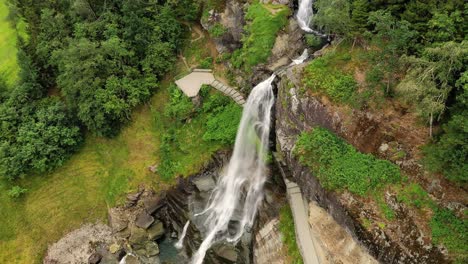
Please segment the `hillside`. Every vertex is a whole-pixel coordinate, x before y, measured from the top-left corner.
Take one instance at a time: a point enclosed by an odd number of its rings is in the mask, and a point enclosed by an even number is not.
[[[270,0],[86,1],[44,1],[0,0],[0,251],[0,263],[122,263],[190,263],[195,264],[310,263],[466,263],[468,259],[468,147],[468,75],[467,4],[461,0],[396,1],[336,0]]]

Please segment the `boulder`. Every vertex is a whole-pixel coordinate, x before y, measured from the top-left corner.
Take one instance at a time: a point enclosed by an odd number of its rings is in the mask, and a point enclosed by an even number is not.
[[[90,255],[88,259],[88,263],[91,264],[97,264],[101,262],[102,256],[102,255],[98,253],[94,253]]]
[[[226,245],[221,245],[219,246],[213,248],[215,249],[213,249],[216,255],[220,257],[220,258],[229,262],[230,263],[235,263],[237,260],[238,255],[236,249],[233,247]]]
[[[143,202],[145,208],[148,214],[153,214],[162,207],[164,206],[164,197],[156,196],[158,197],[149,197],[144,199]]]
[[[158,220],[157,220],[147,229],[148,239],[151,240],[155,240],[163,236],[165,232],[165,230],[162,222]]]
[[[271,71],[277,70],[280,67],[288,65],[291,61],[291,59],[295,58],[300,55],[303,51],[305,47],[303,39],[303,33],[294,18],[291,18],[287,27],[285,31],[280,33],[276,38],[275,43],[272,49],[271,54],[269,58],[268,63],[266,68]]]
[[[128,220],[126,215],[124,211],[119,209],[120,208],[111,208],[108,213],[109,223],[111,227],[113,232],[119,232],[123,230],[127,227],[128,223]]]
[[[130,228],[131,232],[131,235],[129,239],[130,244],[135,245],[144,244],[145,241],[147,241],[147,234],[145,230],[136,226],[132,226],[134,227]]]
[[[216,185],[216,184],[214,180],[211,176],[212,175],[203,175],[192,180],[192,181],[200,192],[206,192],[212,190]]]
[[[117,259],[120,263],[120,259],[121,260],[125,257],[126,253],[124,249],[122,248],[118,250],[115,254],[117,257]]]
[[[146,254],[147,257],[150,257],[155,256],[159,254],[159,248],[157,243],[153,242],[150,241],[145,244]]]
[[[137,217],[135,222],[136,226],[140,227],[144,229],[147,229],[155,220],[153,216],[149,215],[146,211],[142,211]]]

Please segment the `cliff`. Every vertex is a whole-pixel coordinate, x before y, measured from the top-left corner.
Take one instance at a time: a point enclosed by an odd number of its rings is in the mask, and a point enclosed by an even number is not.
[[[303,90],[302,75],[305,64],[288,69],[280,78],[278,85],[278,95],[276,105],[276,132],[277,150],[309,202],[316,202],[328,212],[340,225],[344,227],[359,241],[364,245],[377,260],[383,263],[447,263],[451,261],[445,248],[432,244],[427,213],[407,205],[398,200],[394,189],[386,188],[382,189],[384,201],[376,201],[373,197],[356,195],[346,190],[331,191],[324,188],[309,167],[304,166],[293,152],[298,136],[303,132],[312,130],[316,127],[326,128],[344,139],[361,152],[372,154],[383,159],[387,159],[399,165],[402,172],[412,180],[428,188],[429,195],[439,206],[444,207],[455,204],[460,205],[465,202],[463,196],[450,195],[450,191],[460,194],[461,190],[444,182],[439,178],[427,177],[417,159],[420,145],[424,143],[425,135],[423,128],[416,126],[410,114],[389,114],[367,110],[358,110],[332,104],[326,97]],[[385,203],[395,214],[394,219],[386,219],[383,215],[379,203]],[[397,150],[406,155],[394,155]]]

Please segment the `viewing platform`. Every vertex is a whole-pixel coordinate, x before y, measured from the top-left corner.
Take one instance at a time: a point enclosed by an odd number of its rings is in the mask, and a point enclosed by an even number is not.
[[[212,72],[212,70],[208,69],[194,69],[191,73],[175,81],[176,85],[183,91],[183,93],[189,97],[193,97],[197,96],[200,90],[202,85],[209,85],[226,95],[230,97],[238,104],[242,106],[244,105],[246,101],[243,95],[235,89],[227,85],[216,79]]]

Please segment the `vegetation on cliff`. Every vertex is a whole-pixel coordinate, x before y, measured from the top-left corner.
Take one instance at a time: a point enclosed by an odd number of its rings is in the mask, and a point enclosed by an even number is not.
[[[231,61],[234,67],[239,68],[244,67],[245,70],[250,71],[254,66],[267,61],[275,42],[277,32],[287,24],[287,18],[290,13],[290,11],[288,7],[284,5],[274,5],[262,4],[256,1],[249,6],[245,17],[248,22],[247,26],[245,28],[246,33],[242,41],[243,45],[241,49],[236,50],[232,55]]]
[[[341,190],[346,189],[353,193],[364,196],[371,191],[377,190],[388,184],[398,182],[401,178],[400,171],[398,166],[386,160],[377,159],[369,154],[363,154],[355,150],[353,146],[349,144],[329,131],[319,127],[314,128],[312,132],[303,132],[298,139],[293,153],[298,156],[301,163],[310,167],[321,183],[324,188],[331,190]]]
[[[242,108],[236,104],[229,98],[212,89],[208,86],[203,86],[200,95],[203,105],[200,107],[195,107],[191,100],[180,91],[174,84],[169,87],[170,95],[170,99],[169,103],[165,108],[164,116],[161,116],[159,121],[164,125],[161,140],[161,145],[159,150],[161,159],[161,163],[158,167],[158,172],[163,180],[170,180],[180,175],[185,176],[196,173],[199,168],[196,166],[201,157],[205,157],[209,158],[215,151],[234,143],[234,142],[242,111]]]
[[[365,73],[365,82],[360,81],[358,90],[351,82],[344,84],[349,75],[357,75],[353,68],[335,67],[339,56],[333,53],[308,65],[305,76],[305,83],[315,91],[322,90],[336,102],[346,103],[353,102],[353,98],[361,98],[363,102],[352,106],[362,107],[390,98],[407,102],[409,108],[417,113],[428,126],[432,140],[424,152],[427,167],[435,172],[441,172],[449,179],[461,185],[466,185],[468,178],[466,166],[468,162],[467,131],[466,97],[468,92],[466,78],[467,71],[468,45],[466,40],[467,26],[465,13],[468,7],[464,1],[458,0],[443,1],[433,0],[423,3],[415,1],[388,4],[381,1],[372,2],[359,0],[350,1],[338,0],[329,1],[318,0],[314,3],[317,12],[314,18],[314,25],[337,38],[344,40],[346,52],[356,56],[349,60],[357,61],[359,70]],[[434,125],[442,125],[442,129],[433,132]],[[331,76],[331,81],[324,77]]]
[[[425,210],[432,212],[431,217],[427,218],[427,223],[430,228],[433,244],[443,244],[456,259],[464,260],[468,251],[465,241],[468,236],[468,221],[463,217],[458,217],[451,210],[443,208],[435,202],[419,184],[408,182],[408,178],[402,175],[398,166],[386,160],[377,159],[370,154],[363,154],[355,150],[355,148],[328,130],[317,126],[311,132],[304,132],[299,136],[294,149],[294,153],[299,159],[300,163],[310,168],[323,187],[329,190],[338,192],[346,190],[352,193],[373,201],[378,206],[383,218],[387,221],[395,221],[394,211],[389,207],[383,196],[384,190],[390,189],[396,193],[397,200],[418,212]],[[363,226],[370,227],[370,222],[364,218]],[[381,224],[383,229],[386,226]]]

